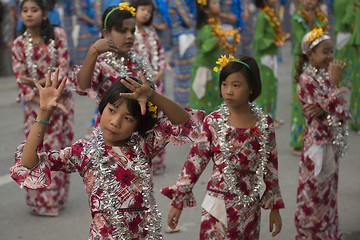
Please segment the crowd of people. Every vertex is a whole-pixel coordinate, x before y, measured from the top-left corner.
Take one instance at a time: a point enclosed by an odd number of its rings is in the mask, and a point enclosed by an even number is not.
[[[43,216],[56,216],[66,204],[70,185],[70,173],[78,172],[82,178],[88,195],[92,221],[89,239],[162,239],[161,219],[153,194],[153,175],[166,172],[166,144],[193,144],[189,155],[184,157],[184,165],[175,184],[163,189],[162,194],[170,198],[172,207],[168,215],[168,224],[171,229],[176,229],[183,208],[197,205],[192,189],[210,161],[214,164],[202,206],[200,239],[259,239],[261,208],[270,210],[270,231],[274,238],[282,229],[280,209],[285,207],[279,187],[278,162],[275,132],[284,122],[277,117],[278,69],[282,58],[280,49],[286,40],[291,42],[293,57],[292,76],[288,77],[292,84],[291,132],[288,143],[294,154],[300,156],[297,207],[294,221],[297,231],[296,239],[341,239],[337,206],[337,192],[339,160],[347,150],[347,125],[360,134],[360,0],[293,0],[170,0],[83,0],[67,1],[22,0],[2,2],[2,45],[11,49],[13,70],[19,90],[17,101],[23,104],[25,141],[16,149],[14,166],[10,170],[11,176],[26,192],[26,202],[31,213]],[[96,99],[97,106],[91,124],[90,136],[74,142],[74,107],[73,94],[84,95]],[[172,73],[173,99],[166,97],[167,71]],[[345,91],[351,96],[348,104],[344,95]]]

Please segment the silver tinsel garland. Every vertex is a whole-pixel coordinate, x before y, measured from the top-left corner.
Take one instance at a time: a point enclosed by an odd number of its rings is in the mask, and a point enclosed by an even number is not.
[[[124,225],[123,214],[118,210],[122,207],[116,193],[118,189],[119,184],[114,176],[110,173],[115,170],[117,166],[111,163],[108,157],[104,157],[105,149],[104,140],[100,128],[96,128],[94,131],[94,137],[89,148],[85,150],[90,155],[95,169],[96,181],[96,186],[93,190],[93,194],[103,201],[99,201],[99,208],[105,213],[109,213],[109,222],[113,228],[112,234],[115,238],[123,240],[130,239],[129,234],[129,229]],[[147,239],[162,239],[161,228],[161,215],[158,210],[152,191],[151,174],[150,166],[145,156],[143,156],[139,142],[135,135],[133,135],[129,143],[135,154],[133,168],[134,172],[142,179],[141,188],[143,195],[144,203],[147,208],[148,217],[146,229],[148,232]],[[97,193],[99,189],[103,190],[99,196]]]
[[[38,78],[38,74],[37,73],[38,67],[33,61],[34,50],[33,49],[33,40],[31,36],[31,34],[26,31],[23,33],[26,62],[26,67],[28,68],[29,72],[31,78]],[[49,70],[54,71],[57,66],[57,52],[55,46],[55,41],[51,38],[50,42],[47,47],[47,51],[49,52],[50,56],[50,63],[48,67]]]
[[[329,126],[332,130],[332,144],[336,147],[336,152],[339,157],[343,157],[345,155],[348,148],[348,128],[345,122],[341,120],[338,116],[334,115],[328,114],[326,118]],[[330,79],[330,74],[323,68],[317,69],[308,63],[304,64],[303,71],[307,73],[319,83],[321,89],[315,89],[316,95],[319,96],[328,94],[330,90],[330,86],[326,85],[325,82],[328,79]]]
[[[131,51],[126,54],[126,57],[121,57],[119,58],[116,53],[112,52],[106,52],[100,55],[104,58],[105,62],[115,68],[120,76],[121,77],[132,76],[132,74],[128,68],[128,67],[124,65],[125,61],[129,60],[134,64],[135,64],[138,71],[139,72],[141,71],[145,77],[147,81],[148,81],[152,82],[153,80],[154,74],[149,64],[148,60],[145,59],[134,52],[132,51]]]
[[[260,155],[259,164],[256,170],[256,183],[254,188],[252,192],[248,195],[246,195],[236,186],[238,182],[237,177],[235,171],[236,167],[230,162],[230,158],[231,154],[230,149],[231,149],[230,140],[225,138],[228,134],[231,127],[228,122],[228,117],[230,113],[226,103],[223,103],[220,107],[220,115],[219,124],[221,128],[220,133],[219,140],[220,148],[224,156],[225,163],[226,165],[223,172],[225,177],[224,178],[228,186],[230,193],[236,196],[235,199],[246,207],[254,201],[259,198],[260,195],[264,188],[263,181],[263,175],[265,171],[265,167],[269,153],[268,145],[269,137],[269,125],[267,122],[267,115],[258,107],[253,103],[249,103],[251,110],[254,114],[259,122],[258,130],[261,136],[259,140],[260,148],[259,153]]]
[[[144,39],[141,34],[138,30],[138,28],[136,28],[135,35],[137,38],[139,46],[139,51],[145,59],[151,59],[150,64],[155,73],[158,73],[159,69],[159,53],[157,43],[155,36],[155,32],[151,31],[148,27],[145,27],[143,28],[146,34],[148,35],[147,42],[149,42],[151,47],[150,52],[151,57],[150,55],[149,57],[148,52],[145,46]]]

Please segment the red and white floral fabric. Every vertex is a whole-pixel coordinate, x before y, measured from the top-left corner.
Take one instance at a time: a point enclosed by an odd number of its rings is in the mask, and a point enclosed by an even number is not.
[[[26,200],[30,211],[36,214],[45,215],[57,215],[59,210],[63,207],[67,199],[69,187],[69,176],[62,172],[52,172],[52,184],[46,188],[35,190],[27,189]],[[60,110],[55,110],[47,126],[43,144],[43,148],[47,150],[52,149],[60,149],[71,145],[73,140],[74,132],[73,128],[74,122],[74,105],[71,92],[69,87],[65,87],[60,99],[59,103],[63,104],[68,111],[67,115]],[[35,119],[39,108],[38,104],[31,100],[38,95],[37,89],[26,85],[22,84],[20,80],[20,75],[23,71],[24,76],[29,76],[31,70],[27,68],[27,63],[30,59],[27,59],[23,36],[20,36],[14,40],[12,47],[12,59],[13,69],[19,90],[17,102],[24,102],[24,125],[25,137],[27,137],[33,124],[33,119]],[[57,61],[57,66],[59,69],[59,80],[67,75],[69,68],[69,52],[68,54],[66,35],[64,30],[58,27],[54,28],[55,36],[55,45]],[[48,49],[48,45],[33,46],[33,52],[32,61],[37,67],[38,80],[45,77],[51,62],[51,55]]]
[[[15,155],[16,163],[10,170],[12,178],[23,188],[41,188],[50,184],[50,171],[78,172],[83,179],[85,185],[91,212],[93,218],[90,230],[90,235],[89,239],[116,239],[111,235],[114,227],[109,220],[109,213],[104,212],[100,209],[102,192],[103,190],[96,180],[96,169],[93,161],[101,161],[98,159],[93,159],[93,140],[79,140],[70,147],[61,150],[38,152],[40,162],[37,166],[30,170],[21,165],[21,157],[24,145],[20,145]],[[111,178],[115,178],[117,183],[116,197],[120,204],[119,212],[123,213],[125,226],[128,228],[131,239],[145,239],[147,231],[145,228],[148,223],[147,220],[146,204],[143,200],[143,194],[141,188],[141,184],[143,180],[134,168],[134,163],[135,153],[130,146],[126,145],[117,147],[105,146],[105,152],[102,158],[108,158],[112,170],[110,174]],[[142,153],[147,159],[151,168],[151,159],[170,142],[176,145],[188,143],[193,141],[199,137],[199,130],[204,117],[204,111],[188,110],[190,117],[184,124],[177,126],[172,125],[166,116],[159,118],[157,123],[153,129],[147,132],[145,136],[138,138]]]
[[[339,164],[338,157],[334,152],[333,156],[322,154],[323,158],[332,158],[334,162],[334,168],[325,179],[315,175],[315,162],[317,162],[316,156],[311,154],[311,149],[318,147],[324,148],[326,146],[332,147],[332,129],[327,120],[327,114],[335,115],[344,122],[351,117],[345,100],[342,96],[340,89],[331,85],[330,80],[326,79],[320,81],[306,72],[304,72],[300,77],[298,82],[297,91],[306,121],[306,127],[304,133],[303,147],[299,170],[299,183],[297,195],[297,209],[295,213],[295,223],[297,231],[296,239],[315,239],[320,240],[337,239],[341,239],[342,235],[339,226],[337,199],[338,177]],[[327,113],[315,118],[311,118],[306,107],[310,105],[315,105],[322,108]]]
[[[219,110],[210,114],[206,117],[202,126],[200,138],[196,140],[190,152],[189,156],[175,185],[169,187],[162,190],[162,194],[172,199],[171,205],[179,209],[183,209],[183,207],[194,207],[196,204],[192,189],[200,176],[210,161],[214,163],[213,170],[207,188],[206,194],[219,199],[224,200],[226,212],[227,220],[225,224],[208,212],[203,210],[201,221],[200,234],[200,239],[258,239],[260,228],[260,207],[267,209],[275,209],[284,208],[284,204],[281,197],[278,181],[278,166],[275,133],[272,119],[268,115],[267,117],[269,136],[269,153],[265,168],[265,173],[263,177],[266,187],[265,191],[262,197],[253,202],[250,206],[244,207],[242,203],[236,202],[233,195],[229,191],[223,172],[224,164],[224,155],[220,149],[220,144],[219,139],[221,132],[220,115]],[[256,183],[256,176],[255,171],[260,163],[259,145],[259,134],[257,127],[245,129],[236,128],[231,126],[226,138],[229,142],[231,147],[230,151],[231,155],[229,159],[232,164],[236,167],[236,171],[237,180],[236,185],[247,195],[253,190]]]

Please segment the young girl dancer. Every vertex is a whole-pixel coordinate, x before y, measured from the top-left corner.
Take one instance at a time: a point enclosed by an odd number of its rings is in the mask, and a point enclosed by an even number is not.
[[[63,29],[57,27],[53,28],[47,18],[46,7],[43,0],[25,0],[21,2],[20,11],[20,16],[23,23],[22,35],[15,39],[12,46],[12,59],[13,69],[19,89],[17,101],[24,102],[24,124],[25,136],[27,137],[39,110],[39,95],[34,86],[33,79],[39,80],[40,84],[45,84],[45,75],[48,69],[60,68],[60,77],[66,77],[69,66],[69,57],[67,48],[66,35]],[[31,212],[35,214],[56,216],[66,202],[69,188],[69,176],[62,172],[54,172],[51,177],[52,179],[52,184],[46,188],[35,190],[26,189],[26,201]],[[60,149],[71,145],[74,133],[73,129],[74,105],[69,87],[65,87],[59,100],[59,104],[52,117],[51,122],[47,128],[42,146],[45,149]]]
[[[338,88],[341,74],[345,66],[344,62],[338,61],[333,62],[333,46],[331,38],[320,29],[315,29],[305,35],[302,42],[302,48],[303,54],[300,58],[296,78],[298,82],[297,93],[303,110],[306,123],[304,134],[304,140],[299,173],[299,183],[297,199],[297,209],[295,215],[295,223],[297,230],[296,239],[318,239],[322,240],[329,239],[341,239],[337,206],[337,195],[338,181],[339,159],[345,152],[347,144],[346,139],[347,133],[346,122],[350,117],[346,101],[342,95],[342,91]],[[323,110],[320,114],[308,106],[314,104]]]
[[[305,122],[299,101],[296,91],[297,84],[295,79],[296,65],[298,62],[298,60],[302,53],[301,46],[301,42],[305,34],[315,28],[321,27],[325,30],[328,28],[326,15],[318,8],[318,0],[303,0],[302,5],[297,12],[292,18],[291,23],[293,40],[294,46],[293,51],[294,59],[293,63],[292,80],[292,102],[291,121],[290,144],[294,151],[292,152],[296,155],[301,155],[301,151],[303,140],[304,130],[305,126]]]
[[[128,76],[136,76],[140,70],[145,76],[147,80],[153,80],[153,72],[150,67],[147,60],[130,50],[133,48],[135,28],[135,9],[126,3],[122,3],[117,6],[110,7],[103,13],[103,37],[95,42],[89,49],[85,60],[83,66],[75,66],[72,71],[70,80],[82,91],[90,89],[96,93],[97,104],[99,103],[106,90],[111,86],[113,82],[120,78]]]
[[[204,120],[200,136],[195,142],[185,163],[182,172],[175,185],[162,190],[162,194],[172,199],[171,205],[173,206],[168,215],[168,223],[171,229],[176,228],[183,207],[193,207],[197,204],[191,190],[211,159],[214,163],[213,172],[207,186],[206,196],[202,204],[203,210],[201,220],[200,239],[259,239],[261,207],[265,209],[271,209],[270,216],[270,232],[273,232],[273,224],[275,224],[275,229],[271,236],[277,235],[281,229],[281,220],[279,209],[284,207],[279,188],[277,167],[278,163],[274,126],[274,121],[252,102],[261,94],[261,85],[259,69],[255,60],[249,57],[244,57],[240,59],[228,58],[224,56],[218,60],[221,65],[220,81],[221,95],[225,102],[221,105],[219,110],[208,115]]]
[[[154,7],[152,0],[133,0],[130,5],[135,8],[136,12],[136,26],[134,47],[134,51],[149,61],[151,69],[153,70],[154,76],[153,80],[157,87],[157,91],[161,94],[165,94],[164,75],[164,70],[166,67],[165,57],[165,53],[159,38],[154,28],[151,26],[153,17]],[[153,169],[155,174],[160,174],[164,172],[166,168],[166,153],[165,149],[157,155],[153,160]]]
[[[255,53],[255,59],[259,62],[262,85],[262,92],[260,96],[256,101],[262,109],[274,119],[277,126],[282,122],[276,119],[277,93],[278,85],[278,62],[277,64],[278,47],[282,45],[290,36],[289,33],[285,34],[281,30],[280,18],[276,10],[278,0],[256,0],[255,3],[257,8],[260,10],[256,19],[254,40],[252,45]]]
[[[196,109],[202,109],[208,114],[215,110],[221,104],[221,98],[219,94],[218,78],[219,74],[211,70],[216,66],[216,61],[220,54],[220,46],[219,42],[221,37],[219,37],[213,34],[214,30],[212,26],[208,23],[211,21],[214,22],[216,18],[218,18],[221,12],[221,9],[218,0],[210,0],[208,1],[204,1],[196,3],[197,11],[197,22],[196,26],[198,33],[196,38],[197,50],[197,56],[192,68],[192,75],[189,107]]]
[[[141,73],[141,81],[129,78],[119,80],[113,83],[103,97],[99,105],[99,110],[101,117],[99,125],[94,131],[94,138],[90,140],[79,140],[71,146],[61,150],[44,151],[36,152],[37,147],[42,143],[44,132],[62,91],[65,86],[65,80],[58,86],[58,70],[52,83],[48,72],[45,87],[35,82],[40,94],[40,108],[39,113],[25,144],[20,145],[15,155],[16,163],[11,169],[11,175],[20,186],[26,188],[41,188],[50,184],[49,171],[78,172],[83,179],[88,196],[92,217],[92,221],[89,239],[161,239],[161,217],[156,205],[152,188],[151,159],[169,142],[177,144],[188,143],[198,137],[200,126],[204,113],[200,111],[185,110],[179,105],[152,89]],[[157,106],[162,112],[158,111]]]

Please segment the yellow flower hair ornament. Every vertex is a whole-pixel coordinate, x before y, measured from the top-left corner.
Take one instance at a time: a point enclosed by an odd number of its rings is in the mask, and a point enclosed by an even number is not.
[[[206,6],[207,4],[207,0],[197,0],[197,3],[200,5]]]
[[[104,29],[106,29],[107,22],[108,18],[111,14],[112,13],[117,10],[124,10],[128,11],[133,15],[131,16],[135,16],[136,14],[136,9],[134,7],[130,7],[128,3],[126,2],[124,2],[119,4],[119,7],[115,7],[110,10],[107,14],[104,21]]]
[[[218,72],[222,70],[229,62],[236,62],[241,64],[248,68],[250,70],[251,70],[250,66],[246,63],[238,59],[237,59],[231,55],[230,54],[228,58],[227,59],[226,55],[221,55],[221,57],[215,62],[220,66],[213,68],[213,71]]]
[[[152,103],[153,102],[148,101],[147,103],[148,107],[148,111],[152,114],[152,118],[156,119],[157,117],[157,106]]]
[[[305,35],[303,38],[301,46],[302,50],[302,51],[305,55],[309,49],[310,50],[316,46],[323,41],[331,38],[326,31],[325,33],[322,28],[317,28],[319,29],[314,29],[306,34]]]
[[[121,10],[125,10],[129,11],[132,15],[133,16],[137,15],[136,14],[136,9],[134,7],[130,7],[128,3],[126,2],[121,3],[119,5],[119,9]]]

